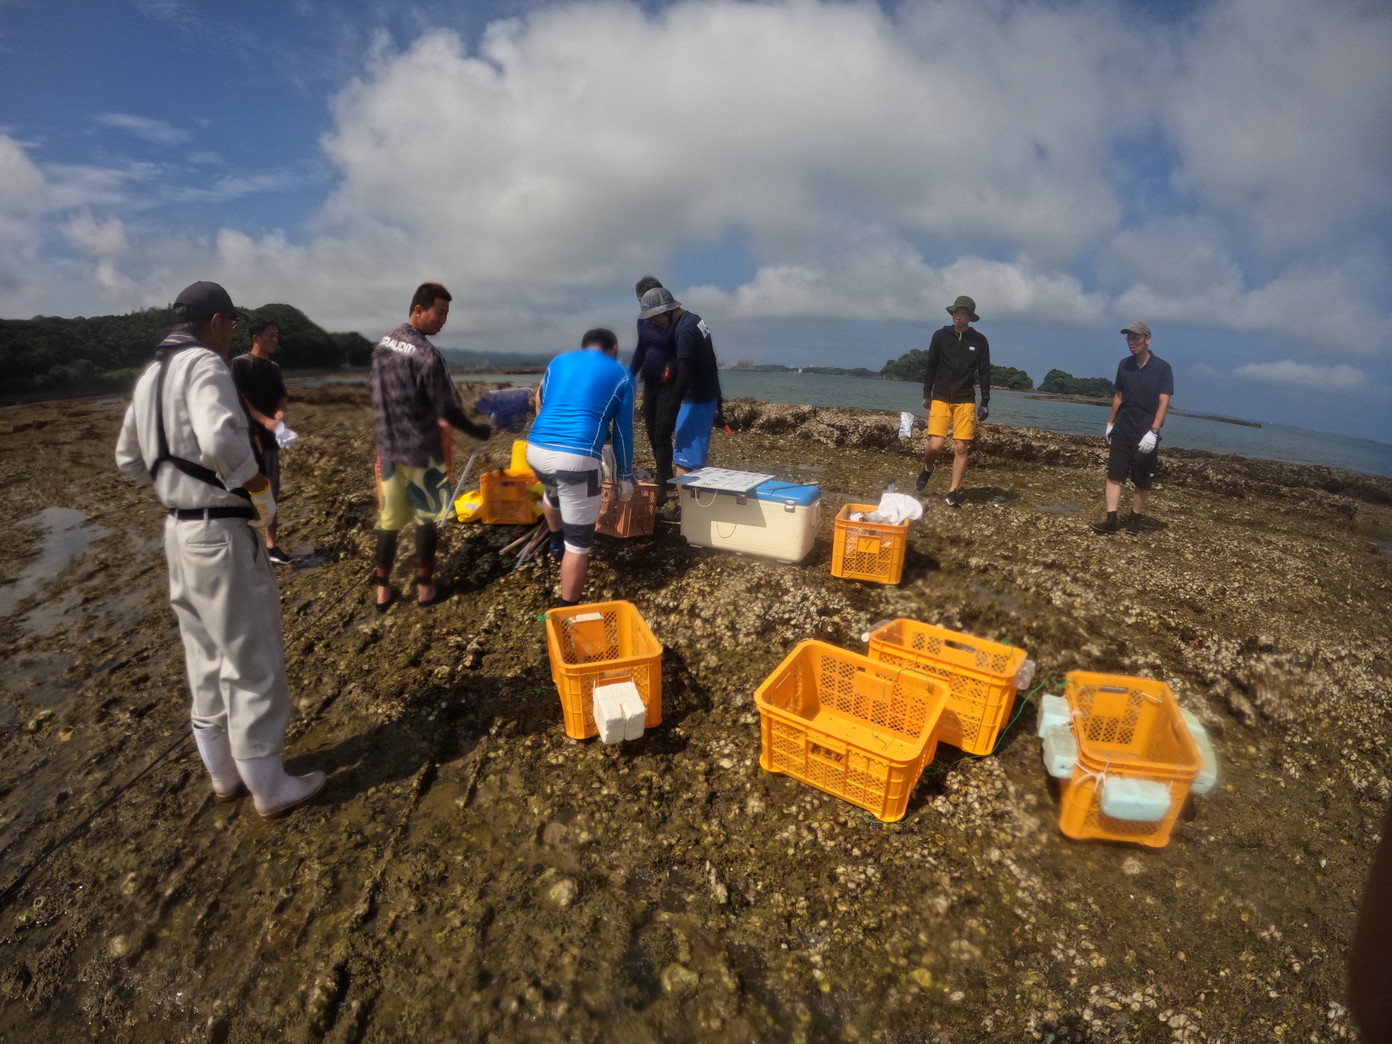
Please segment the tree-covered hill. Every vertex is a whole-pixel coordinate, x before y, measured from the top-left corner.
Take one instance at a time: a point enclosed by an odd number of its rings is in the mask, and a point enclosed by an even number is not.
[[[895,359],[888,360],[880,372],[886,378],[922,383],[925,377],[929,352],[924,349],[912,349]],[[996,387],[1023,390],[1031,390],[1034,386],[1032,380],[1025,371],[1013,367],[992,365],[991,386]]]
[[[124,380],[132,377],[151,359],[154,349],[168,332],[172,322],[168,308],[153,308],[121,315],[69,318],[41,316],[26,320],[0,320],[0,393],[16,393]],[[278,360],[285,369],[335,368],[344,364],[367,365],[372,345],[358,333],[328,333],[293,306],[273,302],[254,311],[275,320],[281,332]],[[250,349],[249,337],[243,324],[234,336],[233,355]]]
[[[1093,378],[1079,378],[1057,368],[1049,371],[1039,388],[1041,392],[1053,394],[1070,395],[1098,398],[1109,398],[1115,393],[1115,385],[1108,379],[1099,377]]]

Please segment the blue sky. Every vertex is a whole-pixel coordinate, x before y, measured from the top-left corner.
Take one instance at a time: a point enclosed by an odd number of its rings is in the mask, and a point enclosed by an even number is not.
[[[426,4],[108,0],[102,4],[0,0],[0,316],[98,314],[166,303],[193,278],[217,278],[248,306],[285,299],[327,326],[376,336],[400,320],[414,284],[439,278],[456,293],[444,346],[523,350],[562,350],[591,324],[632,331],[634,279],[651,270],[710,322],[725,360],[874,366],[927,340],[958,292],[974,295],[997,363],[1110,377],[1124,348],[1118,327],[1139,317],[1156,328],[1154,349],[1176,366],[1177,407],[1392,440],[1392,42],[1392,8],[1368,0],[1205,0],[1146,3],[1044,0],[833,3],[824,0]]]

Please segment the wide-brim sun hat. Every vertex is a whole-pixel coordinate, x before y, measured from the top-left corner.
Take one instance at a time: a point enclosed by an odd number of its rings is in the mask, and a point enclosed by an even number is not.
[[[971,297],[964,295],[960,295],[951,306],[946,309],[950,315],[958,309],[963,308],[967,309],[970,314],[970,321],[974,322],[979,321],[980,317],[976,314],[975,303]]]
[[[676,301],[670,291],[662,287],[656,287],[644,293],[640,303],[640,319],[646,319],[672,311],[680,306],[680,302]]]

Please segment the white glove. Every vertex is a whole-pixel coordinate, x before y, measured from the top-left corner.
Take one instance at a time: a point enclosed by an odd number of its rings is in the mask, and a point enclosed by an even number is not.
[[[274,433],[279,449],[286,450],[292,449],[299,437],[297,433],[287,427],[284,421],[278,421],[274,430]]]
[[[1105,437],[1107,442],[1110,442],[1112,435],[1114,423],[1106,423]]]
[[[618,484],[618,497],[623,502],[629,502],[633,496],[634,490],[634,482],[630,479],[621,479]]]
[[[255,518],[249,520],[249,525],[258,529],[263,529],[269,525],[276,515],[277,507],[269,482],[264,476],[259,475],[244,487],[250,496],[251,506],[257,513]]]
[[[1143,454],[1148,454],[1155,450],[1158,441],[1158,437],[1155,431],[1149,430],[1141,439],[1138,445],[1138,451]]]

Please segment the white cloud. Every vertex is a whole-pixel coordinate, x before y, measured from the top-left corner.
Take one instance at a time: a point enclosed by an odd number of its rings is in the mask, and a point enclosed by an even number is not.
[[[1179,64],[1159,103],[1163,119],[1181,152],[1180,182],[1207,205],[1235,220],[1263,249],[1292,253],[1327,245],[1342,234],[1361,234],[1369,220],[1392,213],[1386,178],[1392,162],[1392,60],[1392,21],[1387,5],[1357,0],[1219,0],[1202,7],[1191,37],[1182,41]]]
[[[124,131],[141,140],[163,146],[173,146],[187,142],[192,136],[190,132],[163,120],[124,113],[109,113],[96,117],[96,122],[102,125]]]
[[[0,251],[12,250],[24,246],[31,246],[36,242],[38,231],[37,220],[48,205],[48,186],[42,174],[19,144],[6,135],[0,135]]]
[[[116,275],[91,288],[99,300],[128,291],[115,308],[165,301],[190,278],[221,278],[242,301],[290,298],[328,326],[377,332],[398,319],[416,282],[440,278],[456,293],[450,331],[457,341],[533,340],[613,302],[631,309],[628,289],[639,272],[670,275],[690,250],[740,243],[742,283],[708,276],[678,292],[714,320],[941,320],[944,301],[969,292],[986,319],[1096,326],[1107,316],[1267,335],[1295,357],[1392,355],[1386,222],[1392,159],[1385,52],[1392,16],[1358,0],[1202,0],[1192,19],[1162,24],[1106,0],[881,5],[810,0],[683,0],[652,13],[635,2],[579,0],[492,24],[472,52],[453,32],[432,29],[402,49],[378,35],[358,66],[365,71],[330,100],[333,123],[321,146],[339,177],[306,227],[254,237],[235,227],[205,233],[159,225],[162,205],[220,204],[298,187],[290,172],[231,173],[191,187],[173,167],[35,166],[13,141],[8,154],[42,198],[18,222],[27,232],[47,212],[79,251],[121,226],[125,251],[103,255]],[[1151,141],[1159,199],[1136,200],[1115,159],[1119,144]],[[0,294],[0,309],[23,311],[58,281],[29,265],[8,269],[25,291]],[[140,0],[144,13],[166,20],[193,19],[192,7],[173,0]],[[175,125],[115,113],[125,131],[188,137]],[[82,295],[86,276],[63,269],[63,300]],[[1172,157],[1179,173],[1173,198],[1163,189]]]
[[[189,162],[200,165],[204,165],[219,166],[225,164],[221,155],[215,151],[209,150],[199,150],[190,154],[188,157]]]
[[[1272,384],[1288,385],[1303,389],[1331,392],[1357,392],[1368,388],[1368,376],[1362,371],[1346,364],[1337,364],[1333,366],[1316,366],[1297,363],[1291,360],[1282,360],[1277,362],[1247,364],[1236,368],[1233,373],[1240,378]]]

